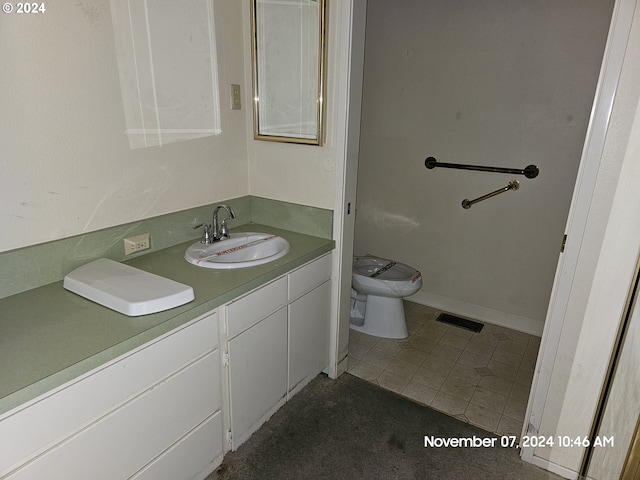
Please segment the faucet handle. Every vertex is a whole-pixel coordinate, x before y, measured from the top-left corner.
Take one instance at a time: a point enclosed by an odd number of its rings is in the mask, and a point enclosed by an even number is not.
[[[199,224],[194,226],[193,225],[193,229],[197,229],[198,228],[203,227],[203,232],[201,238],[200,243],[207,245],[213,243],[212,233],[212,229],[211,225],[205,224]]]
[[[221,223],[220,229],[218,237],[219,237],[219,240],[223,240],[228,239],[231,237],[227,227],[227,221],[232,217],[227,217],[229,218],[224,219]]]

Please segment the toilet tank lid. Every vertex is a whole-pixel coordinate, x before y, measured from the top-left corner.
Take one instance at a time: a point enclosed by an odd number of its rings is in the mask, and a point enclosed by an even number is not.
[[[66,275],[63,282],[63,287],[68,290],[101,305],[128,316],[137,316],[160,312],[191,302],[195,297],[193,287],[106,258],[102,258],[83,265]]]

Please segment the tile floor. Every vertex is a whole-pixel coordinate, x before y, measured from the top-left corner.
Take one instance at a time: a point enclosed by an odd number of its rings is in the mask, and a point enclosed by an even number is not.
[[[350,330],[348,372],[354,375],[482,428],[503,435],[520,436],[541,338],[485,323],[481,332],[477,333],[436,321],[439,311],[428,307],[406,302],[405,307],[409,337],[401,340],[379,338]]]

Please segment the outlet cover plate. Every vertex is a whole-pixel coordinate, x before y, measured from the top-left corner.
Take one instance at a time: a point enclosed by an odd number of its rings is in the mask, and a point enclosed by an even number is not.
[[[144,250],[150,249],[150,233],[145,233],[132,237],[124,238],[124,246],[125,256]]]

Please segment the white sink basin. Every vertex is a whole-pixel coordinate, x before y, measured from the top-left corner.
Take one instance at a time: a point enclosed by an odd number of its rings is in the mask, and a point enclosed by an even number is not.
[[[249,267],[264,264],[278,259],[286,255],[290,248],[289,242],[280,236],[264,233],[246,232],[248,233],[234,233],[230,239],[220,241],[209,245],[205,245],[199,242],[193,244],[185,251],[185,259],[189,262],[204,268],[225,269],[232,269]]]

